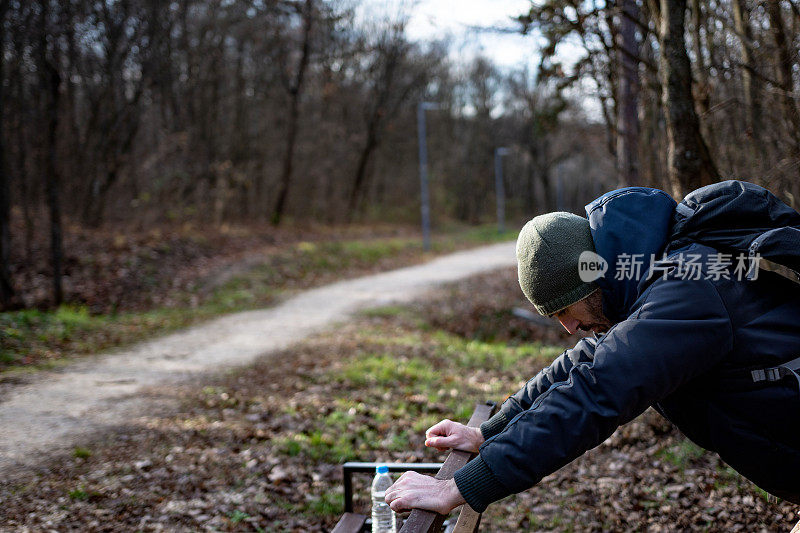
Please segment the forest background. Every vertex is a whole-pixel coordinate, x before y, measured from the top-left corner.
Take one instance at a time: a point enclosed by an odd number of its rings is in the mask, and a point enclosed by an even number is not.
[[[65,302],[98,314],[143,306],[133,294],[148,289],[163,293],[160,277],[179,278],[171,263],[184,265],[214,256],[230,245],[238,252],[260,245],[413,234],[420,212],[417,128],[420,102],[436,103],[425,113],[434,227],[488,223],[495,219],[495,160],[497,147],[509,148],[503,162],[507,217],[517,221],[554,208],[577,212],[599,193],[623,185],[655,186],[679,196],[696,187],[733,176],[759,183],[795,207],[800,193],[800,5],[790,0],[698,0],[538,1],[482,32],[527,34],[536,62],[515,67],[497,66],[488,54],[455,60],[452,39],[410,39],[407,28],[415,3],[389,2],[386,16],[359,17],[360,2],[353,0],[2,0],[0,12],[0,309],[53,309]]]

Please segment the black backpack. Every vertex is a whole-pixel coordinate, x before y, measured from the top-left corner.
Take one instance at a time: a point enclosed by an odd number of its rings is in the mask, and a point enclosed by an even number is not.
[[[800,214],[764,188],[748,182],[728,180],[701,188],[691,192],[677,205],[673,217],[672,231],[666,251],[667,255],[693,242],[709,246],[722,252],[734,254],[745,254],[749,258],[751,274],[760,257],[787,268],[800,280]],[[776,367],[752,370],[741,378],[751,383],[762,384],[780,380],[788,376],[796,377],[800,385],[800,357]]]
[[[728,180],[701,188],[691,192],[676,206],[667,254],[694,242],[706,245],[726,253],[745,254],[753,261],[760,257],[788,268],[800,280],[800,214],[763,187],[748,182]]]

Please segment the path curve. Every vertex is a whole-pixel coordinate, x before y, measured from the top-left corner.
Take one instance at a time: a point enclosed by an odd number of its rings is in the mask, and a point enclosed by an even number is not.
[[[305,291],[271,308],[232,314],[165,336],[97,357],[85,359],[58,373],[42,372],[32,383],[14,388],[0,403],[0,470],[33,462],[43,453],[61,450],[74,444],[81,435],[133,418],[142,406],[139,388],[179,380],[201,372],[250,363],[259,356],[284,348],[331,324],[342,321],[357,310],[413,300],[432,287],[484,272],[515,265],[514,242],[487,246],[443,256],[423,264],[336,283]]]

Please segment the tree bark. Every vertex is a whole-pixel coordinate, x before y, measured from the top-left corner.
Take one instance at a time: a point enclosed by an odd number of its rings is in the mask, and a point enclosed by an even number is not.
[[[27,263],[31,263],[33,254],[34,224],[32,209],[38,191],[29,178],[27,169],[29,140],[27,125],[35,122],[33,110],[16,108],[15,113],[15,142],[17,146],[16,161],[16,178],[19,184],[19,203],[22,209],[24,228],[23,244],[24,248],[24,258]],[[26,94],[25,88],[26,84],[22,71],[21,62],[18,58],[10,75],[14,82],[14,97],[18,103],[25,100]],[[18,39],[17,52],[23,44],[22,37],[15,35],[11,37]]]
[[[82,216],[83,221],[87,226],[96,228],[100,226],[103,220],[109,191],[118,179],[126,157],[130,152],[139,129],[140,123],[137,110],[138,103],[144,90],[144,82],[140,82],[132,101],[122,103],[123,109],[114,111],[115,116],[110,129],[120,133],[105,143],[101,151],[104,168],[103,176],[98,175],[91,181],[92,187],[83,209]]]
[[[642,106],[643,111],[640,125],[642,133],[640,137],[641,143],[646,149],[640,151],[641,160],[640,165],[642,180],[644,186],[668,189],[669,185],[665,183],[661,155],[666,152],[662,148],[662,139],[660,123],[661,112],[660,103],[660,87],[659,72],[648,69],[644,73],[642,81],[647,90],[643,91]],[[653,38],[645,38],[642,42],[641,51],[644,60],[654,65],[658,62],[654,48]],[[650,3],[643,3],[643,13],[645,18],[650,18],[652,6]]]
[[[370,185],[369,163],[373,154],[380,144],[385,127],[397,114],[403,104],[408,100],[414,89],[418,87],[422,79],[419,71],[404,82],[397,74],[411,66],[403,63],[407,49],[401,35],[396,33],[386,33],[385,41],[373,53],[381,63],[375,83],[375,91],[370,97],[372,107],[366,116],[366,139],[360,153],[353,184],[350,190],[346,218],[347,222],[351,222],[360,209]]]
[[[288,127],[283,167],[276,204],[272,214],[271,223],[275,226],[279,225],[284,213],[291,182],[293,170],[293,160],[298,130],[299,112],[299,104],[303,89],[303,84],[311,50],[311,34],[313,19],[313,0],[306,0],[303,15],[304,22],[302,51],[299,66],[294,80],[290,88],[290,106],[288,120]]]
[[[346,218],[349,223],[352,220],[358,209],[361,198],[365,195],[364,186],[369,162],[372,154],[379,144],[377,134],[379,117],[376,116],[368,126],[367,138],[363,148],[359,157],[354,183],[350,196],[348,204],[348,210]]]
[[[792,140],[792,154],[795,159],[795,164],[800,163],[800,114],[793,98],[793,84],[792,71],[793,67],[792,54],[789,49],[789,40],[786,34],[779,0],[767,0],[766,5],[771,28],[771,32],[775,42],[777,54],[777,65],[779,84],[782,94],[781,100],[784,111],[784,117],[789,123],[790,136]]]
[[[46,153],[44,169],[44,181],[50,221],[51,255],[53,274],[53,303],[57,306],[63,302],[62,273],[63,248],[59,188],[60,179],[57,166],[57,151],[58,115],[60,92],[60,78],[54,58],[48,58],[47,47],[47,21],[49,9],[49,0],[41,0],[40,23],[40,64],[42,76],[42,95],[47,100],[44,109],[44,117],[46,124],[44,149]],[[52,50],[55,55],[56,46]]]
[[[712,151],[716,148],[717,144],[715,139],[713,127],[710,122],[711,117],[708,115],[711,108],[711,96],[713,92],[708,72],[708,66],[705,59],[703,43],[701,37],[701,29],[705,26],[707,42],[714,39],[708,35],[712,31],[709,26],[704,24],[704,19],[700,0],[691,0],[692,30],[692,40],[696,63],[697,82],[694,93],[694,98],[699,116],[701,131],[706,139]]]
[[[678,198],[682,197],[686,192],[717,181],[719,176],[700,130],[699,120],[694,105],[691,82],[691,68],[684,37],[686,8],[686,0],[661,0],[659,38],[661,47],[660,64],[663,94],[662,99],[665,114],[668,143],[668,174],[673,195]]]
[[[620,17],[617,66],[619,70],[620,100],[618,108],[617,145],[616,155],[619,177],[626,185],[633,186],[640,185],[641,181],[639,169],[639,142],[640,128],[638,112],[640,85],[638,63],[634,58],[639,57],[639,45],[636,38],[636,28],[635,21],[639,15],[639,9],[635,0],[622,0],[622,9],[623,13]]]
[[[748,132],[758,144],[761,137],[761,117],[762,119],[760,81],[752,75],[751,71],[754,67],[753,56],[753,34],[750,22],[750,12],[745,0],[733,0],[733,11],[735,28],[740,40],[742,52],[742,62],[745,67],[742,71],[742,78],[744,98],[746,107],[746,117]]]
[[[5,147],[3,142],[5,137],[2,127],[4,123],[4,83],[0,84],[0,309],[7,310],[16,307],[16,293],[14,289],[10,273],[10,258],[11,238],[9,222],[10,204],[10,182],[5,163]],[[5,18],[8,5],[8,1],[0,1],[0,43],[5,43]],[[0,82],[4,79],[4,55],[0,53]]]

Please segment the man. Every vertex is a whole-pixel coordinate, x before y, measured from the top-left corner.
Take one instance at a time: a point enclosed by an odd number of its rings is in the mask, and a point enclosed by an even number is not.
[[[749,258],[729,252],[761,250],[795,268],[800,257],[800,215],[760,187],[731,180],[693,192],[679,205],[661,190],[634,187],[608,193],[587,206],[588,219],[567,213],[552,213],[536,217],[523,228],[516,243],[520,287],[540,314],[556,317],[571,334],[581,329],[596,334],[579,341],[504,402],[499,412],[477,430],[445,419],[428,430],[425,444],[439,449],[456,448],[480,453],[447,481],[408,472],[386,491],[386,500],[395,511],[419,507],[445,513],[465,502],[480,513],[492,502],[525,490],[606,439],[619,427],[653,406],[694,442],[719,454],[724,461],[770,493],[800,504],[800,348],[800,285],[774,272],[755,270]]]

